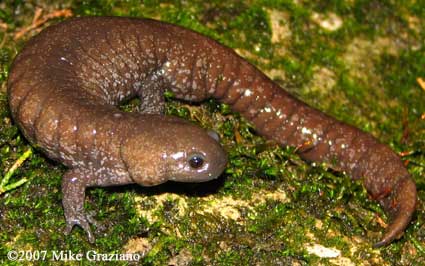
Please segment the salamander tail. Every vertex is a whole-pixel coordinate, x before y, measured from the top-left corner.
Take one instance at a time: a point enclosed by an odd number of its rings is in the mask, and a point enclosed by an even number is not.
[[[378,242],[374,244],[375,249],[376,248],[384,246],[388,244],[402,235],[404,230],[408,225],[410,221],[415,210],[416,203],[417,199],[417,195],[416,188],[414,181],[409,177],[400,180],[397,187],[385,199],[381,200],[381,204],[388,212],[391,216],[391,222],[386,231],[382,239]]]

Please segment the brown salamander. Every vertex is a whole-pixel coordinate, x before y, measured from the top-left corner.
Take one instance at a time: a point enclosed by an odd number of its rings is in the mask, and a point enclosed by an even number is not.
[[[89,240],[93,243],[94,237],[90,230],[89,221],[83,209],[85,189],[91,186],[107,186],[136,183],[145,186],[153,186],[171,180],[187,182],[199,182],[217,178],[225,168],[227,156],[219,144],[217,133],[203,129],[177,118],[163,116],[165,87],[170,89],[178,99],[199,102],[211,97],[228,104],[252,123],[260,134],[281,144],[299,147],[298,152],[305,160],[329,163],[335,170],[344,171],[355,179],[361,178],[369,194],[377,200],[390,215],[392,221],[382,239],[374,246],[384,246],[401,235],[411,219],[417,200],[415,184],[399,157],[388,147],[382,144],[369,134],[337,120],[309,106],[290,95],[255,67],[240,57],[232,50],[207,37],[181,27],[153,20],[110,17],[83,17],[69,20],[47,28],[30,40],[13,62],[8,81],[8,98],[13,117],[28,140],[42,149],[49,157],[65,164],[69,169],[63,178],[62,187],[67,233],[77,224],[88,233]],[[139,96],[142,102],[140,113],[124,113],[117,108],[120,102]]]

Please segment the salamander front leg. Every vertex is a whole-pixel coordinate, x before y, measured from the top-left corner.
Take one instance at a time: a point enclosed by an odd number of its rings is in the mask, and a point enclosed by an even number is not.
[[[94,220],[85,213],[84,208],[85,192],[86,188],[90,186],[89,179],[90,175],[89,171],[82,169],[70,169],[64,176],[62,180],[63,205],[65,214],[66,224],[65,234],[69,234],[72,230],[75,224],[79,226],[87,233],[88,239],[90,243],[94,243],[95,238],[90,228],[90,223],[94,223]]]

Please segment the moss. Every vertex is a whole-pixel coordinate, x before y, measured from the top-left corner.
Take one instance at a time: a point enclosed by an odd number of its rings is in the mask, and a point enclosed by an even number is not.
[[[419,202],[413,221],[402,239],[380,250],[374,250],[369,246],[380,237],[385,215],[377,203],[371,200],[359,182],[353,182],[341,173],[336,173],[319,164],[313,167],[299,159],[292,148],[282,148],[258,136],[251,125],[237,114],[231,112],[229,106],[210,100],[202,104],[190,105],[173,100],[172,95],[167,93],[167,114],[176,115],[217,131],[222,138],[221,142],[229,154],[229,165],[221,179],[203,184],[182,184],[172,183],[150,188],[132,186],[89,189],[87,193],[85,209],[93,214],[98,223],[93,229],[97,237],[95,245],[88,244],[84,231],[76,227],[70,236],[63,236],[64,223],[60,189],[61,177],[66,169],[37,151],[13,174],[12,183],[25,177],[30,181],[0,197],[0,263],[15,265],[4,258],[9,250],[69,250],[76,253],[92,250],[102,253],[122,253],[130,239],[142,239],[150,245],[141,262],[145,265],[161,265],[182,260],[191,265],[238,265],[242,264],[275,265],[279,264],[318,265],[332,265],[338,263],[328,258],[321,258],[307,251],[306,245],[314,243],[340,250],[344,259],[339,262],[363,263],[424,264],[425,236],[425,184],[423,178],[425,170],[424,141],[425,92],[415,80],[422,76],[425,62],[423,42],[425,31],[423,27],[425,5],[419,1],[292,1],[284,0],[226,1],[122,1],[100,0],[60,2],[42,1],[38,4],[47,12],[59,8],[72,8],[75,15],[112,15],[156,18],[185,26],[209,36],[233,48],[264,71],[278,70],[284,73],[276,81],[285,88],[311,104],[345,121],[371,132],[398,151],[405,151],[409,170],[417,183]],[[11,119],[5,92],[7,75],[13,58],[34,31],[15,41],[12,36],[21,28],[30,25],[33,17],[34,4],[7,0],[0,4],[0,19],[8,28],[0,33],[0,173],[2,176],[29,146]],[[285,43],[272,43],[273,28],[270,22],[270,9],[285,14],[284,23],[290,33]],[[324,28],[319,19],[326,19],[331,13],[343,22],[335,31]],[[123,105],[122,110],[135,110],[139,102],[134,100]],[[319,78],[328,78],[331,82],[321,82]]]

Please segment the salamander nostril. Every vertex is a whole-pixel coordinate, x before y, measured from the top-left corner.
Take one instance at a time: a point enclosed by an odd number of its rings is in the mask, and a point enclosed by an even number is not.
[[[207,132],[210,137],[211,137],[218,142],[220,141],[220,137],[219,137],[218,133],[212,130],[208,130]]]

